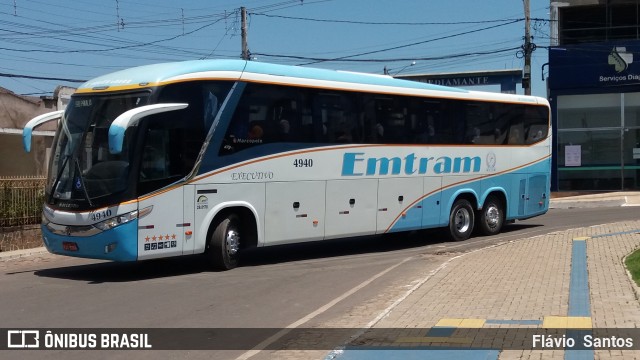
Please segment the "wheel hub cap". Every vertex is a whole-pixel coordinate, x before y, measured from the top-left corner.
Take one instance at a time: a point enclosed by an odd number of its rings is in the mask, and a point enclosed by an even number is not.
[[[239,249],[239,244],[240,238],[238,232],[234,230],[229,230],[226,235],[226,247],[227,253],[230,255],[236,255]]]
[[[498,208],[494,206],[490,206],[486,211],[486,217],[485,215],[486,220],[486,224],[490,227],[493,228],[497,226],[499,222],[500,216]]]
[[[460,209],[456,211],[455,216],[455,226],[457,230],[458,231],[462,233],[467,232],[471,224],[470,215],[466,209]]]

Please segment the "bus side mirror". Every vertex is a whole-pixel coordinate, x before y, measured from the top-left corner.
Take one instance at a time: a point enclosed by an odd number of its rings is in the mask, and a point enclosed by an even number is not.
[[[189,106],[187,103],[167,103],[165,104],[159,104],[147,105],[132,109],[123,113],[117,117],[109,127],[108,136],[109,152],[112,154],[119,154],[122,150],[126,129],[137,124],[141,118],[155,114],[183,109]]]
[[[31,149],[32,132],[35,127],[47,122],[60,119],[63,116],[64,110],[57,111],[46,113],[38,116],[32,119],[24,126],[23,133],[23,147],[25,152],[29,153]]]

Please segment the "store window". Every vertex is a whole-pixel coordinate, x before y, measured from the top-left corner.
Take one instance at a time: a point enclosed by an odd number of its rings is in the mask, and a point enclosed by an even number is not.
[[[602,94],[559,96],[557,101],[558,105],[557,117],[558,133],[557,141],[558,185],[559,190],[634,190],[640,188],[640,110],[640,93],[625,93],[621,94]]]
[[[617,127],[621,126],[620,103],[620,94],[595,94],[593,95],[580,95],[562,96],[558,97],[558,128],[563,129],[594,128]]]
[[[586,131],[567,131],[558,133],[558,155],[560,190],[617,190],[621,188],[620,145],[620,130]]]
[[[624,125],[627,127],[640,127],[640,93],[628,93],[624,95],[624,103],[625,107],[624,116]]]

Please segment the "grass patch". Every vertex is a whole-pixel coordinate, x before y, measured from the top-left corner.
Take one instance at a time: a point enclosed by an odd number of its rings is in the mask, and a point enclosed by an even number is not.
[[[636,250],[630,255],[625,259],[625,264],[628,270],[631,274],[633,279],[638,286],[640,286],[640,249]]]

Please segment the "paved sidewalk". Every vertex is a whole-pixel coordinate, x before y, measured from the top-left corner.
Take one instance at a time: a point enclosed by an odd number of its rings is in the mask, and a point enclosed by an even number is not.
[[[551,329],[591,329],[585,333],[597,336],[599,329],[640,328],[640,304],[637,299],[635,284],[628,278],[622,259],[640,245],[640,220],[559,232],[503,244],[454,257],[436,272],[428,275],[422,283],[401,302],[386,310],[387,314],[373,325],[373,329],[387,329],[391,332],[383,344],[383,350],[378,349],[380,333],[372,331],[375,340],[368,341],[366,332],[358,342],[358,346],[334,351],[326,359],[441,359],[451,358],[476,359],[640,359],[640,350],[574,350],[532,349],[532,334],[546,334]],[[638,333],[635,333],[635,348],[640,349]],[[504,336],[505,341],[496,340],[497,335]],[[444,347],[453,349],[448,351],[436,350]]]
[[[327,358],[347,360],[360,359],[421,358],[426,359],[454,358],[473,359],[640,359],[640,351],[615,349],[603,350],[532,350],[532,334],[543,334],[552,329],[589,329],[593,336],[601,329],[640,328],[640,305],[636,293],[636,285],[629,279],[622,259],[640,246],[640,220],[564,231],[512,242],[464,254],[451,259],[438,271],[428,275],[420,285],[396,306],[387,309],[388,313],[373,325],[374,329],[395,329],[397,334],[388,338],[383,351],[374,348],[380,343],[368,343],[366,332],[358,343],[360,347],[334,351]],[[640,349],[640,336],[635,332],[635,348]],[[505,335],[505,342],[496,341],[497,334]],[[455,349],[450,351],[434,350],[443,346]],[[513,329],[512,333],[492,329]],[[416,328],[415,335],[404,329]],[[393,350],[396,345],[404,350]],[[413,345],[421,350],[410,350]]]
[[[270,358],[343,360],[392,359],[640,359],[640,292],[627,273],[623,261],[626,256],[640,247],[640,208],[637,220],[568,230],[510,242],[451,257],[437,268],[425,268],[422,278],[414,279],[410,288],[402,293],[380,294],[381,299],[352,310],[341,322],[325,324],[326,328],[363,327],[351,343],[323,355],[321,351],[279,351],[270,353]],[[630,206],[640,205],[640,193],[584,195],[553,201],[555,207]],[[572,347],[562,346],[543,348],[539,342],[533,347],[533,335],[550,335],[558,339],[574,338],[581,342]],[[593,348],[580,349],[584,336],[591,336]],[[633,349],[627,350],[626,338],[631,338]],[[610,339],[612,335],[623,340],[622,345]],[[604,346],[614,344],[603,349],[597,349],[597,340]],[[385,306],[372,307],[376,302]]]

